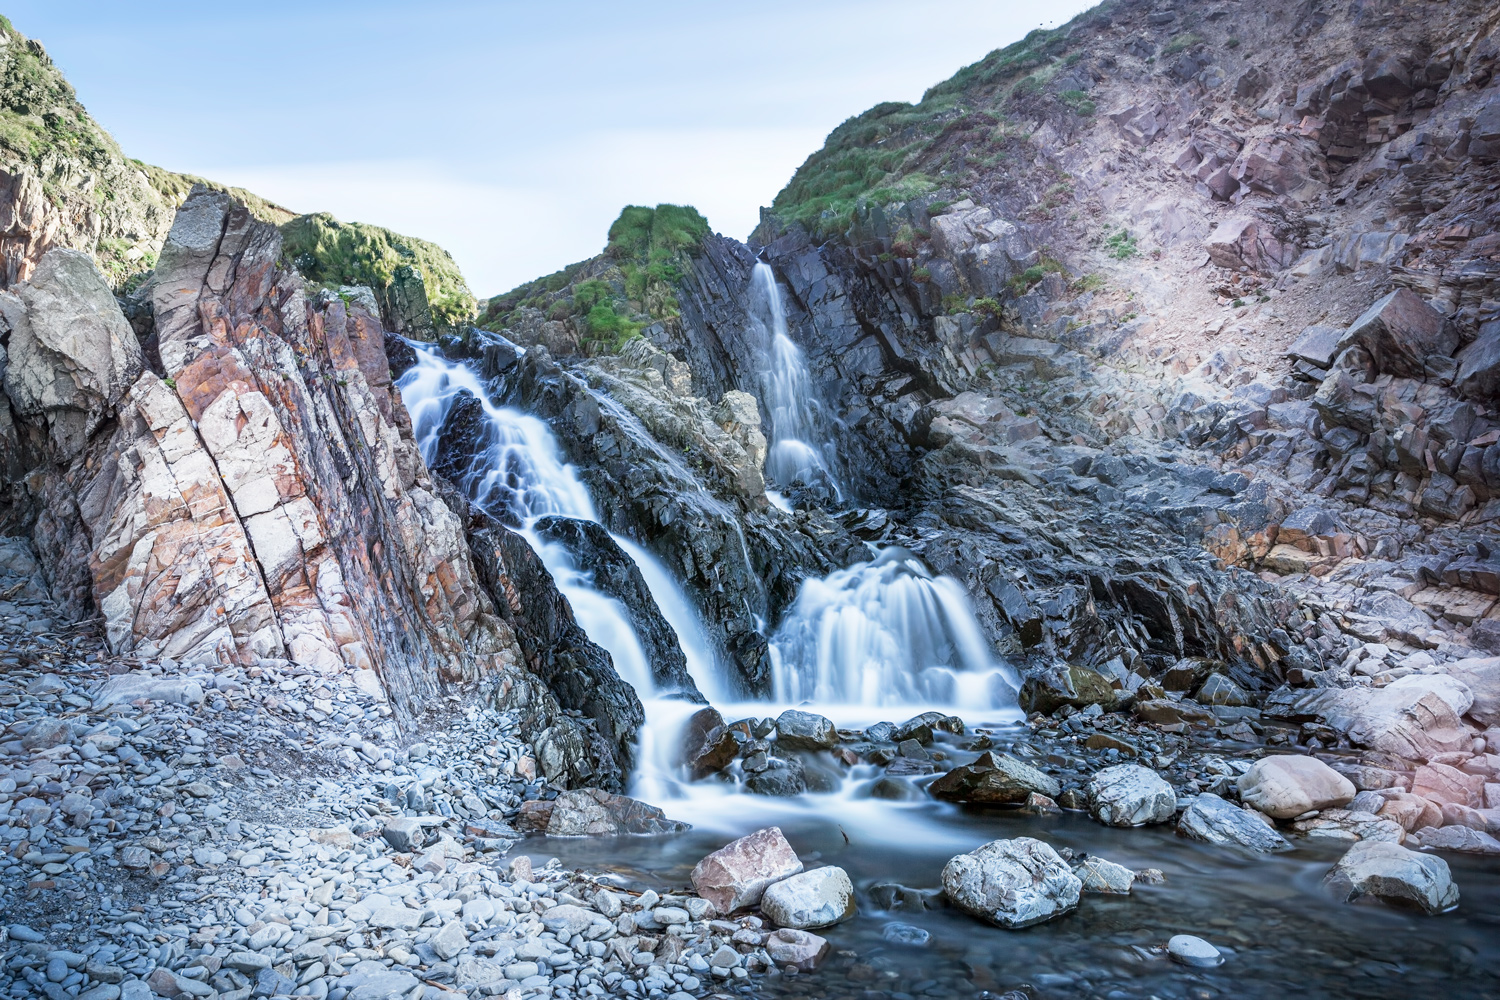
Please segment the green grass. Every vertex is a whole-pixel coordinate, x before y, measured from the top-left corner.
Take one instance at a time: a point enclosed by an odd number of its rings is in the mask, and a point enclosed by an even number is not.
[[[455,262],[445,250],[427,241],[400,235],[378,226],[356,223],[343,223],[326,213],[298,216],[281,225],[285,254],[307,279],[327,286],[360,285],[372,287],[378,294],[391,287],[399,268],[409,266],[421,272],[435,327],[454,329],[472,321],[477,305]]]
[[[1096,110],[1096,106],[1086,91],[1076,90],[1067,90],[1059,93],[1058,98],[1079,116],[1084,117],[1092,116]]]
[[[1106,253],[1116,259],[1125,260],[1138,255],[1139,251],[1136,240],[1126,229],[1122,228],[1117,232],[1107,237],[1104,242]]]
[[[682,280],[686,254],[698,246],[710,230],[707,221],[691,206],[660,204],[654,208],[628,205],[609,229],[606,254],[615,259],[625,277],[625,291],[629,298],[646,301],[649,291],[662,289]],[[677,315],[677,300],[667,292],[670,312],[653,316],[658,319]]]
[[[298,214],[241,188],[231,187],[194,175],[174,172],[137,160],[130,161],[147,176],[148,181],[168,205],[174,208],[181,205],[195,184],[200,184],[211,189],[228,193],[234,200],[248,208],[253,215],[262,220],[280,226],[296,218]]]
[[[1200,35],[1190,32],[1184,32],[1173,37],[1163,51],[1163,55],[1174,55],[1192,48],[1203,43],[1203,39]]]

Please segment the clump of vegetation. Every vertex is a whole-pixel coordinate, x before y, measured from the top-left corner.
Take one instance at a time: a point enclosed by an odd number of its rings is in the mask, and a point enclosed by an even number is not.
[[[1009,284],[1016,294],[1023,294],[1043,279],[1050,273],[1066,273],[1060,261],[1052,257],[1043,255],[1037,264],[1030,267],[1021,273],[1011,278]]]
[[[444,249],[424,240],[402,236],[384,228],[360,223],[343,223],[326,213],[299,216],[281,225],[285,255],[307,279],[327,286],[358,285],[373,287],[378,297],[388,295],[401,267],[420,272],[435,327],[458,328],[473,320],[477,304],[453,259]]]
[[[1072,290],[1080,294],[1097,290],[1103,287],[1106,283],[1103,276],[1091,273],[1078,277],[1071,285]]]
[[[0,25],[8,39],[0,64],[0,145],[29,163],[37,163],[49,154],[78,161],[100,170],[122,155],[115,141],[89,117],[69,83],[56,68],[40,42],[22,37],[5,17],[0,17]],[[112,201],[113,192],[100,189],[99,197]]]
[[[1139,251],[1135,237],[1130,234],[1127,229],[1121,227],[1119,231],[1107,237],[1104,244],[1107,254],[1118,260],[1125,260],[1138,255]]]
[[[1203,39],[1200,35],[1190,32],[1185,32],[1174,36],[1163,50],[1163,55],[1173,55],[1190,49],[1203,43]]]
[[[198,176],[170,171],[132,158],[131,163],[145,174],[150,184],[163,199],[169,207],[175,208],[181,205],[196,184],[200,184],[210,189],[225,192],[238,203],[245,206],[256,218],[280,226],[296,218],[296,213],[242,188],[226,186]]]
[[[1080,90],[1065,90],[1058,94],[1059,99],[1072,110],[1081,117],[1090,117],[1096,112],[1096,106],[1087,92]]]
[[[1232,50],[1238,48],[1241,43],[1239,39],[1235,37],[1231,37],[1225,41],[1225,47]]]
[[[652,317],[659,319],[677,315],[677,300],[669,288],[684,277],[685,255],[698,246],[710,230],[707,221],[691,206],[661,204],[653,208],[628,205],[609,229],[606,253],[616,261],[625,277],[625,292],[630,298],[646,302],[649,291],[660,290],[663,304]]]

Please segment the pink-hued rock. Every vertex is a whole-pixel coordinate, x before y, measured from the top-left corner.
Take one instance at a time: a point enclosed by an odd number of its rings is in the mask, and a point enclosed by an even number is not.
[[[1443,821],[1443,814],[1440,806],[1421,796],[1404,793],[1389,798],[1377,814],[1382,818],[1393,820],[1409,832],[1428,826],[1440,826]]]
[[[768,956],[780,967],[791,965],[805,971],[811,971],[829,952],[829,943],[820,936],[804,930],[783,928],[770,933],[765,945]]]
[[[771,884],[802,871],[804,866],[778,827],[769,827],[745,836],[706,856],[693,869],[691,880],[699,895],[710,901],[722,915],[757,903]]]
[[[1441,805],[1451,803],[1473,808],[1484,807],[1484,781],[1482,776],[1469,774],[1447,764],[1433,763],[1417,767],[1413,781],[1413,794],[1419,795]]]

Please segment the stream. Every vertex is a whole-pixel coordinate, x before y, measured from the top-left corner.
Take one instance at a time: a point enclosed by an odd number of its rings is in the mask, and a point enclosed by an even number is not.
[[[782,798],[746,794],[737,769],[690,784],[678,770],[680,732],[699,706],[655,689],[650,665],[623,606],[597,591],[564,549],[529,530],[544,515],[598,520],[595,504],[543,420],[491,402],[475,371],[421,344],[416,365],[398,382],[426,460],[433,462],[440,430],[458,394],[469,391],[482,402],[489,434],[460,483],[472,500],[521,531],[552,574],[590,638],[608,650],[621,677],[634,686],[647,711],[630,793],[693,825],[691,832],[673,837],[532,839],[522,849],[539,860],[555,856],[567,866],[612,872],[624,888],[681,888],[700,857],[755,829],[778,824],[807,865],[836,864],[848,870],[859,894],[859,915],[822,932],[833,944],[833,957],[815,974],[772,973],[752,986],[760,995],[834,998],[998,996],[1023,986],[1045,997],[1490,996],[1500,967],[1500,892],[1482,860],[1448,855],[1464,897],[1460,910],[1437,919],[1333,902],[1318,883],[1345,845],[1301,839],[1284,855],[1252,855],[1177,838],[1171,825],[1118,831],[1076,813],[1049,814],[962,808],[929,798],[900,802],[871,795],[882,770],[864,764],[825,777],[834,790]],[[1003,747],[1027,731],[1015,701],[1016,677],[989,649],[960,584],[929,572],[916,557],[898,548],[872,550],[870,560],[807,581],[769,635],[775,696],[769,701],[731,702],[728,678],[711,649],[693,602],[638,539],[612,536],[639,567],[660,610],[677,634],[694,682],[728,720],[773,717],[787,707],[805,707],[849,730],[934,710],[956,715]],[[1023,931],[1003,931],[946,908],[881,910],[880,882],[934,890],[945,862],[992,839],[1025,835],[1138,869],[1160,868],[1164,882],[1137,882],[1130,896],[1085,895],[1075,913]],[[800,352],[788,337],[773,275],[761,264],[754,275],[767,344],[762,399],[770,418],[767,478],[775,489],[816,482],[842,496],[831,449],[816,436],[828,432]],[[1168,962],[1160,946],[1178,932],[1204,936],[1227,956],[1217,969],[1191,969]],[[957,764],[975,759],[957,738],[939,734],[935,746]]]

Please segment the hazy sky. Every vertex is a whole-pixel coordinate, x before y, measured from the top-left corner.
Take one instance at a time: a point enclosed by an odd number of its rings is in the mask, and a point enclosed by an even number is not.
[[[925,88],[1040,25],[1055,26],[1092,5],[1084,0],[1039,3],[1016,0],[678,2],[412,3],[262,0],[255,4],[98,0],[10,0],[4,11],[20,31],[43,42],[89,109],[133,157],[252,190],[299,212],[322,211],[433,240],[453,253],[477,295],[490,295],[598,252],[621,206],[669,201],[696,205],[717,231],[743,238],[795,169],[837,123],[883,100],[917,100]]]

